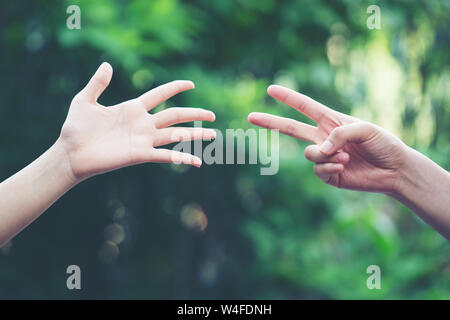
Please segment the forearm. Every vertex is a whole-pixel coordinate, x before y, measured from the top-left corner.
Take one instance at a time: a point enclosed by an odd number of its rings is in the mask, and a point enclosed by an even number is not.
[[[423,220],[429,224],[450,241],[450,173],[445,170],[428,158],[415,150],[408,148],[408,155],[405,164],[400,173],[398,186],[394,197],[412,210]]]
[[[70,163],[63,147],[58,141],[53,146],[32,163],[5,181],[0,184],[0,246],[10,239],[32,222],[66,192],[76,184],[76,180],[71,173]]]

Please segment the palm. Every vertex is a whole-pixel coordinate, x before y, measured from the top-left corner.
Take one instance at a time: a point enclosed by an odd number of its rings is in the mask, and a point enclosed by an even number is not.
[[[346,143],[338,152],[347,154],[348,160],[345,164],[345,169],[333,174],[319,175],[324,181],[335,186],[350,189],[381,192],[391,189],[393,174],[400,164],[400,153],[397,146],[403,143],[393,135],[382,129],[372,125],[374,129],[372,134],[364,141]],[[329,157],[322,155],[318,151],[319,147],[330,135],[334,129],[343,126],[363,122],[358,119],[335,111],[303,95],[282,87],[276,86],[269,88],[269,93],[275,98],[291,106],[317,122],[317,128],[294,120],[266,114],[251,114],[248,119],[254,124],[267,128],[276,129],[285,134],[307,141],[315,143],[315,145],[307,148],[305,155],[310,151],[318,160],[319,164],[330,162],[336,162],[336,154]]]
[[[72,167],[77,176],[81,172],[89,174],[91,172],[109,171],[135,161],[139,152],[147,149],[152,146],[151,139],[147,139],[148,145],[143,144],[139,136],[144,135],[150,131],[145,120],[145,111],[134,106],[121,105],[107,108],[99,108],[98,106],[85,102],[71,107],[68,118],[62,129],[62,134],[69,142],[69,148],[77,152],[72,152]]]
[[[72,102],[67,119],[62,129],[61,136],[69,156],[73,173],[76,178],[81,178],[135,164],[147,162],[180,162],[199,166],[200,160],[194,156],[165,149],[156,148],[162,145],[185,140],[202,139],[211,139],[215,137],[215,132],[209,129],[195,128],[167,127],[174,124],[197,120],[213,121],[215,116],[212,112],[196,108],[170,108],[155,114],[147,113],[154,107],[179,92],[193,88],[193,84],[189,81],[175,81],[159,87],[148,92],[138,98],[109,107],[104,107],[96,102],[97,98],[107,85],[111,75],[106,67],[98,71],[86,88],[76,96]]]

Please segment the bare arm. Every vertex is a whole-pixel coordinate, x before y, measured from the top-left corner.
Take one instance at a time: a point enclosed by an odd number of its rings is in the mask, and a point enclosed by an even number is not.
[[[92,176],[127,166],[149,162],[183,163],[199,167],[202,161],[196,156],[158,147],[175,142],[204,139],[215,139],[215,131],[211,129],[184,127],[170,127],[171,125],[198,120],[215,121],[213,112],[198,108],[171,108],[150,115],[149,111],[175,94],[194,88],[192,81],[173,81],[149,91],[137,98],[107,108],[96,101],[108,85],[112,76],[112,67],[105,62],[99,68],[87,85],[73,100],[59,138],[53,146],[27,167],[0,184],[0,246],[10,239],[33,221],[66,192],[78,183]]]
[[[399,173],[399,181],[395,192],[392,196],[398,200],[417,214],[426,222],[438,231],[450,241],[450,173],[442,168],[431,160],[415,150],[408,148],[406,160]]]
[[[250,123],[271,129],[278,129],[282,132],[293,137],[314,143],[305,149],[305,157],[314,163],[314,171],[318,177],[326,183],[337,187],[355,190],[384,193],[398,200],[407,206],[450,241],[450,174],[445,170],[423,155],[407,146],[399,139],[389,132],[375,125],[335,111],[302,94],[280,86],[269,86],[268,93],[273,97],[287,104],[317,122],[317,127],[308,125],[298,121],[261,113],[250,113],[249,118]]]
[[[73,177],[65,151],[62,147],[61,143],[57,142],[48,150],[32,163],[22,170],[0,184],[0,245],[4,243],[18,233],[34,220],[60,197],[77,183],[77,179]]]

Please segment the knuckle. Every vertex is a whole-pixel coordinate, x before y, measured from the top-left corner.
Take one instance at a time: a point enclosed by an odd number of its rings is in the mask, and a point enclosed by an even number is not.
[[[297,129],[295,125],[293,123],[289,123],[289,125],[288,123],[285,129],[287,135],[294,137],[296,134]]]
[[[78,93],[73,97],[73,98],[71,102],[71,104],[75,104],[85,101],[85,98],[83,93],[82,91]]]
[[[179,142],[183,141],[183,136],[175,133],[173,133],[170,138],[170,140],[173,144],[175,142]]]
[[[303,100],[301,100],[298,104],[297,102],[297,107],[296,109],[301,112],[303,113],[305,111],[306,105],[305,101]]]
[[[344,129],[343,127],[337,127],[333,129],[330,135],[330,138],[338,139],[338,140],[342,137]]]
[[[182,111],[178,108],[172,108],[173,116],[175,121],[180,121],[182,117]]]
[[[326,184],[330,185],[334,185],[335,184],[334,181],[333,176],[329,176],[328,178],[323,180]]]
[[[206,136],[206,131],[200,128],[194,128],[191,132],[190,136],[195,140],[200,139],[201,139]]]
[[[108,81],[106,77],[105,77],[103,73],[102,75],[97,77],[93,78],[94,82],[99,86],[104,87],[108,86]]]
[[[170,90],[169,86],[165,86],[161,87],[161,96],[163,100],[166,100],[170,98]]]
[[[74,96],[71,101],[71,104],[75,104],[79,102],[80,101],[80,97],[79,94],[78,94]]]
[[[362,121],[360,124],[361,128],[368,132],[373,132],[378,130],[377,126],[371,123],[366,121]]]

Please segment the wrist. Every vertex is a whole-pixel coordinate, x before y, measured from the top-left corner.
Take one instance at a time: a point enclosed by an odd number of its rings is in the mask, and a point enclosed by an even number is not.
[[[404,163],[398,171],[399,172],[395,192],[392,196],[414,212],[424,221],[430,225],[450,241],[450,218],[448,214],[448,209],[450,205],[448,194],[448,190],[450,190],[450,173],[435,163],[424,155],[413,149],[409,148]]]
[[[418,162],[417,154],[418,152],[411,148],[405,145],[401,162],[399,167],[396,173],[396,177],[391,196],[392,196],[398,200],[401,200],[407,198],[412,189],[416,187],[417,174],[416,174]]]
[[[54,169],[54,171],[68,186],[73,186],[79,183],[82,180],[74,174],[70,156],[67,149],[61,139],[58,139],[52,146],[48,151],[49,158],[47,159],[51,162],[50,166]]]
[[[398,170],[396,182],[394,188],[393,196],[398,200],[405,204],[406,203],[417,202],[419,196],[422,196],[436,194],[443,190],[447,190],[450,186],[450,174],[445,170],[421,153],[411,148],[406,146],[402,163]]]

